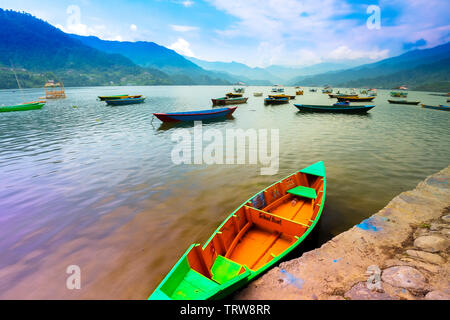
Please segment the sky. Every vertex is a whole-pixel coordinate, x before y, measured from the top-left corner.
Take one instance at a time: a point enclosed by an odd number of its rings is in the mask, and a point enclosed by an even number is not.
[[[305,66],[326,62],[337,63],[373,62],[411,50],[427,48],[448,42],[450,38],[450,0],[369,0],[365,1],[345,0],[149,0],[61,0],[57,1],[39,0],[0,0],[0,8],[27,12],[67,32],[83,35],[93,35],[105,40],[132,41],[151,41],[172,49],[181,54],[208,61],[241,62],[253,67],[265,67],[270,65]]]

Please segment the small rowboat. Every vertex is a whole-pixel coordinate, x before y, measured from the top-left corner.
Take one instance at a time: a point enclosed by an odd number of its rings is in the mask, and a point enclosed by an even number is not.
[[[198,244],[192,244],[150,296],[148,300],[195,300],[218,299],[225,297],[248,283],[276,264],[295,248],[299,246],[315,227],[321,216],[325,201],[326,185],[325,164],[321,161],[290,175],[259,192],[241,205],[231,213],[213,234],[203,247]]]
[[[147,97],[137,96],[130,97],[132,96],[128,97],[119,99],[107,100],[104,101],[109,105],[115,105],[113,106],[121,105],[125,105],[143,103]]]
[[[450,106],[441,105],[435,106],[428,105],[422,104],[422,107],[425,108],[440,110],[450,111]]]
[[[295,94],[294,96],[283,94],[278,94],[276,95],[268,95],[269,98],[273,98],[277,99],[282,98],[288,98],[289,100],[294,99],[296,98]]]
[[[247,97],[245,98],[234,98],[222,97],[224,98],[212,99],[212,102],[214,106],[218,105],[222,105],[239,104],[246,103],[248,99]]]
[[[230,92],[226,94],[226,97],[231,98],[235,98],[242,97],[243,95],[243,93],[234,93]]]
[[[309,89],[310,92],[317,92],[317,89]]]
[[[104,96],[99,96],[97,97],[101,100],[100,101],[110,100],[121,99],[129,96],[127,95],[129,94],[123,94],[125,95],[120,95]]]
[[[323,112],[344,113],[365,113],[375,107],[374,105],[356,106],[352,106],[348,104],[338,104],[340,103],[332,105],[313,105],[293,104],[301,111]]]
[[[400,104],[413,105],[417,105],[421,102],[419,101],[415,101],[399,100],[389,100],[388,98],[388,102],[392,104]]]
[[[408,94],[407,92],[390,92],[391,97],[402,97],[406,98]]]
[[[265,104],[282,104],[289,103],[289,98],[265,98],[264,100]]]
[[[155,113],[152,115],[156,116],[160,120],[164,122],[194,121],[209,120],[224,117],[230,116],[238,107],[225,107],[227,108],[213,109],[197,111],[180,112],[168,113]]]
[[[7,106],[0,106],[0,112],[22,111],[33,110],[42,109],[42,108],[45,104],[45,102],[40,101],[38,102],[32,102],[24,103],[19,105]]]
[[[264,94],[261,92],[255,92],[254,91],[253,96],[258,97],[262,96]]]
[[[342,97],[337,97],[338,101],[340,102],[344,101],[357,102],[368,102],[372,101],[375,97],[371,97],[347,96],[340,96]]]
[[[329,94],[330,99],[331,98],[346,97],[358,97],[358,94]]]

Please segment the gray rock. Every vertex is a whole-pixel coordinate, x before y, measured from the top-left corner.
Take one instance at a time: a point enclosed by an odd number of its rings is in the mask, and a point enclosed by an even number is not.
[[[368,289],[366,285],[366,282],[360,282],[355,285],[348,291],[344,294],[344,297],[348,299],[355,300],[392,300],[396,299],[383,292],[373,291]]]
[[[426,280],[422,273],[416,269],[412,267],[406,266],[395,266],[387,269],[383,270],[382,275],[382,280],[387,283],[395,287],[406,288],[416,290],[424,290],[426,286]]]
[[[446,215],[441,217],[441,218],[444,222],[449,223],[450,223],[450,214]]]
[[[428,300],[450,300],[450,295],[438,290],[434,290],[436,291],[432,291],[426,294],[425,299]]]
[[[437,252],[446,250],[448,246],[448,241],[445,239],[441,237],[434,235],[430,235],[428,236],[422,236],[417,238],[414,242],[414,246],[420,248],[425,251],[432,252]]]
[[[437,254],[435,254],[427,252],[415,250],[407,250],[406,253],[410,256],[412,257],[419,258],[428,262],[436,264],[441,264],[445,262],[445,261],[442,257]]]

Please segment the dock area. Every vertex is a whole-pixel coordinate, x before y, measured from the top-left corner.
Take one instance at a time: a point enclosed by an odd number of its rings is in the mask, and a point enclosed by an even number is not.
[[[253,282],[236,294],[235,299],[306,300],[399,300],[450,300],[450,267],[448,262],[450,238],[450,166],[421,181],[415,189],[401,193],[393,199],[381,210],[359,224],[333,238],[319,248],[305,253],[299,258],[284,262]]]

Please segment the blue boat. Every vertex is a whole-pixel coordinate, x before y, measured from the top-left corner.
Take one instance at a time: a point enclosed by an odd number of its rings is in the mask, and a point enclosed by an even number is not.
[[[422,104],[422,107],[425,108],[440,110],[443,110],[450,111],[450,106],[441,105],[437,106],[434,106]]]
[[[333,105],[312,105],[294,104],[294,106],[298,108],[301,111],[324,112],[345,113],[365,113],[375,107],[375,105],[366,105],[362,106],[358,105],[354,105],[354,106],[344,102],[345,103],[337,103]]]
[[[289,98],[271,98],[269,97],[264,99],[265,104],[280,104],[289,103]]]
[[[238,107],[226,107],[228,108],[211,109],[207,110],[193,111],[184,112],[164,113],[154,113],[153,115],[157,117],[160,120],[164,122],[168,122],[191,121],[197,121],[214,119],[222,117],[230,116]]]
[[[120,105],[125,105],[142,103],[145,101],[146,97],[135,97],[131,98],[116,99],[108,100],[103,100],[109,105],[115,105],[113,106]]]

